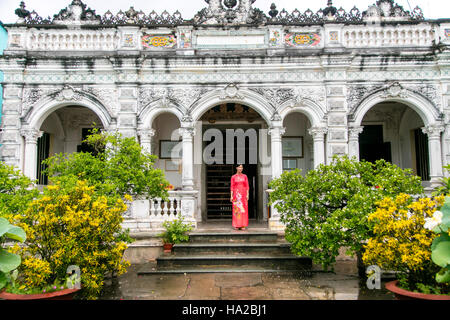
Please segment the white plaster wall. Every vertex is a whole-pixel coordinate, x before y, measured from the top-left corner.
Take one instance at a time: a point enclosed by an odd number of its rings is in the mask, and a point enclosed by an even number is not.
[[[160,148],[160,140],[170,140],[180,138],[180,136],[176,134],[176,130],[180,128],[180,123],[178,119],[175,115],[168,113],[163,113],[158,116],[153,122],[152,128],[155,130],[155,135],[152,140],[152,153],[158,156],[158,159],[155,163],[155,167],[161,169],[165,172],[165,176],[168,181],[176,188],[182,188],[182,169],[180,164],[180,169],[178,172],[174,171],[166,171],[165,167],[167,159],[159,159],[160,153],[159,146]]]
[[[400,138],[401,144],[402,166],[404,168],[411,168],[416,169],[415,160],[415,145],[414,136],[412,131],[421,128],[425,126],[422,120],[416,112],[409,108],[407,108],[402,118],[400,125]]]
[[[313,168],[314,153],[313,150],[313,140],[311,136],[307,131],[312,127],[307,117],[303,114],[296,112],[294,112],[288,115],[287,115],[283,123],[286,130],[284,137],[297,136],[303,137],[304,141],[303,145],[304,151],[304,157],[297,160],[297,168],[302,170],[302,174],[304,175]]]

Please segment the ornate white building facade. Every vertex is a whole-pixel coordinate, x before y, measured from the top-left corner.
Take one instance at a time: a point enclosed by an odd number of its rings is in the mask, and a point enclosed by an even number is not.
[[[83,149],[82,140],[93,126],[135,137],[147,151],[158,155],[157,165],[175,187],[168,204],[156,199],[135,201],[124,225],[135,231],[146,231],[160,228],[162,222],[180,212],[195,223],[228,217],[230,207],[227,182],[233,173],[235,161],[205,163],[204,155],[212,136],[232,130],[243,129],[250,141],[242,147],[248,158],[249,149],[257,152],[259,160],[246,166],[251,185],[251,219],[267,223],[274,230],[283,228],[276,211],[268,208],[268,183],[284,171],[299,167],[304,173],[322,163],[329,163],[334,155],[344,155],[371,160],[382,157],[403,168],[412,168],[430,188],[435,186],[443,175],[443,166],[450,163],[450,19],[426,20],[419,8],[408,12],[391,0],[381,0],[362,13],[355,7],[349,12],[334,7],[331,1],[320,12],[278,11],[273,4],[267,15],[253,6],[254,0],[208,0],[208,6],[190,20],[183,19],[180,14],[136,12],[133,8],[115,15],[109,12],[99,16],[79,0],[75,0],[52,19],[43,19],[35,12],[28,12],[23,4],[16,12],[19,17],[17,23],[5,26],[8,32],[8,46],[0,60],[0,68],[4,73],[4,101],[1,131],[1,160],[18,167],[28,176],[43,183],[40,161],[58,152],[75,152]],[[178,141],[182,156],[178,159],[165,159],[173,146],[170,141]]]

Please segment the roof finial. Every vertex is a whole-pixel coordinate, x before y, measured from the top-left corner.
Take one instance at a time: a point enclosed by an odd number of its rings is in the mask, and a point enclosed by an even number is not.
[[[328,0],[327,5],[329,6],[323,10],[323,15],[326,17],[331,17],[335,16],[336,12],[337,12],[337,8],[334,7],[332,1],[333,0]]]

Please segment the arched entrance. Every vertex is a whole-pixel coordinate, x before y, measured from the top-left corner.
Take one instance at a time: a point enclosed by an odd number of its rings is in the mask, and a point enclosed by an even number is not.
[[[362,123],[363,130],[359,137],[359,156],[361,160],[365,160],[373,162],[379,159],[383,159],[397,165],[402,168],[412,168],[415,174],[421,177],[423,181],[430,181],[430,166],[429,159],[428,136],[421,131],[425,125],[419,114],[404,104],[397,102],[384,102],[376,105],[369,110],[364,117]]]
[[[268,217],[264,209],[267,205],[264,195],[268,180],[270,176],[266,176],[263,168],[267,161],[264,157],[269,149],[267,142],[267,123],[257,111],[243,103],[225,102],[214,106],[205,112],[200,118],[196,128],[201,130],[201,165],[200,171],[203,199],[202,204],[203,210],[202,221],[231,220],[232,212],[232,206],[230,200],[230,177],[235,174],[237,165],[242,164],[249,181],[249,219],[258,222],[267,221]]]
[[[42,174],[42,170],[41,161],[59,152],[70,153],[86,150],[86,146],[82,142],[93,127],[104,129],[109,129],[112,119],[110,112],[93,96],[87,93],[69,88],[64,88],[63,90],[44,97],[38,101],[22,120],[22,126],[20,132],[24,138],[21,159],[24,174],[33,179],[37,179],[39,183],[46,184],[46,179]]]
[[[153,118],[151,125],[152,136],[151,145],[151,153],[157,155],[157,159],[154,166],[161,169],[164,173],[167,180],[174,186],[174,190],[182,190],[182,145],[181,141],[177,142],[180,138],[179,130],[180,126],[180,120],[173,112],[162,112]],[[168,153],[168,148],[171,148],[172,152]]]
[[[70,105],[58,109],[52,112],[43,122],[39,129],[41,135],[37,140],[37,152],[36,163],[37,167],[36,174],[36,178],[39,184],[47,184],[47,177],[42,173],[45,168],[42,161],[58,153],[90,152],[89,146],[83,142],[92,131],[93,128],[104,129],[103,125],[99,117],[91,110],[85,107],[74,105]]]
[[[401,84],[395,83],[377,91],[365,98],[351,114],[352,121],[349,126],[349,152],[351,156],[373,161],[380,157],[388,160],[402,168],[410,168],[425,181],[424,185],[433,188],[439,185],[442,177],[442,134],[444,130],[439,109],[423,96],[413,91],[406,89]]]

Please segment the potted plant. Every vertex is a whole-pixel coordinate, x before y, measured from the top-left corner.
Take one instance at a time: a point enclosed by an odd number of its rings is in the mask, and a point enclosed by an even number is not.
[[[174,244],[185,242],[189,241],[189,236],[187,233],[193,230],[192,225],[185,223],[184,218],[181,214],[178,214],[177,218],[171,221],[166,221],[162,224],[165,229],[165,231],[158,236],[162,237],[163,245],[165,253],[170,253],[172,250]]]
[[[66,181],[64,185],[58,183],[44,188],[43,194],[31,203],[26,211],[14,217],[16,224],[25,230],[27,238],[23,247],[15,246],[12,250],[22,256],[22,263],[19,268],[19,276],[10,288],[11,293],[24,294],[23,298],[38,298],[33,294],[49,294],[49,291],[62,291],[69,289],[72,294],[76,289],[70,289],[70,280],[67,280],[67,269],[71,266],[78,266],[80,270],[81,284],[82,289],[80,293],[83,298],[96,299],[100,293],[106,276],[115,273],[119,275],[125,272],[129,265],[128,261],[123,260],[123,254],[127,246],[127,233],[122,230],[121,224],[123,220],[122,214],[126,211],[126,206],[121,198],[106,197],[95,192],[95,187],[90,185],[85,181]],[[51,296],[58,294],[53,292]]]
[[[378,203],[376,211],[369,215],[368,219],[373,234],[364,247],[363,261],[368,265],[376,265],[385,270],[395,271],[397,280],[386,284],[386,288],[395,294],[397,299],[450,300],[450,292],[448,284],[437,282],[435,274],[440,269],[432,260],[432,243],[436,238],[436,234],[425,227],[427,219],[431,218],[433,214],[444,203],[444,197],[440,196],[433,198],[421,198],[414,200],[410,195],[400,194],[395,198],[387,197]]]

